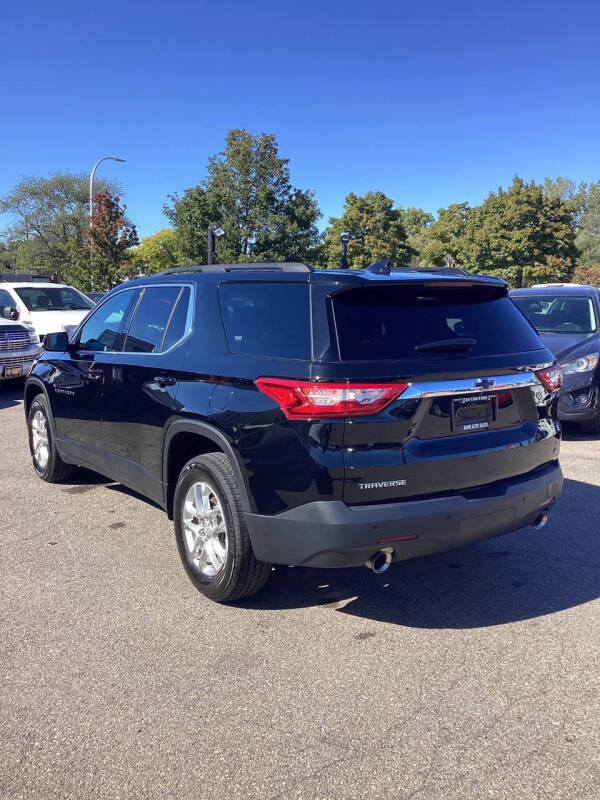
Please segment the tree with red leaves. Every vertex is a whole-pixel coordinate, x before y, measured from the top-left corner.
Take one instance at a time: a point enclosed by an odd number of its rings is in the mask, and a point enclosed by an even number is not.
[[[92,273],[90,278],[95,289],[110,289],[123,278],[124,267],[130,260],[129,248],[139,245],[139,241],[135,225],[126,216],[126,205],[120,206],[120,197],[105,191],[99,191],[93,197],[92,224],[88,232],[88,241],[91,251]]]

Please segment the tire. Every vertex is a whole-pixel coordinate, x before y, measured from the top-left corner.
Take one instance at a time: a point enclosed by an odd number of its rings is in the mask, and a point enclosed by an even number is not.
[[[600,435],[600,409],[593,418],[585,421],[580,424],[581,431],[589,435]]]
[[[181,471],[175,491],[173,512],[176,542],[183,565],[194,586],[207,597],[218,603],[230,602],[257,593],[265,585],[271,570],[271,565],[257,560],[254,555],[242,511],[241,494],[230,463],[225,455],[219,452],[195,457],[188,462]]]
[[[52,428],[50,422],[50,410],[45,395],[41,394],[35,397],[31,404],[28,416],[28,430],[29,446],[34,468],[39,477],[43,480],[50,483],[57,483],[65,480],[73,474],[76,468],[72,465],[63,462],[57,451],[52,433]],[[45,450],[43,444],[45,438]],[[41,442],[42,446],[38,448]]]

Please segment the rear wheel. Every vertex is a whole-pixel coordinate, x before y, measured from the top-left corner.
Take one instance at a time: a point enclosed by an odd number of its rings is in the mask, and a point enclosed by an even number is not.
[[[41,393],[32,401],[28,416],[29,445],[34,467],[39,477],[48,482],[53,483],[63,481],[73,474],[75,467],[62,461],[57,451],[52,433],[50,421],[50,413],[46,397]]]
[[[258,561],[254,555],[242,511],[241,495],[229,460],[223,453],[210,453],[191,459],[182,470],[176,487],[174,499],[174,519],[176,540],[181,559],[188,575],[199,591],[216,602],[229,602],[258,592],[267,581],[271,568],[269,564]]]

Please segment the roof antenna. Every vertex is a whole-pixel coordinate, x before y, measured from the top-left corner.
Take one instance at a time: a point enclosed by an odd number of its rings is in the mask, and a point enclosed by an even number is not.
[[[364,271],[369,272],[374,274],[385,275],[389,275],[391,272],[392,263],[391,259],[385,259],[374,262],[365,268]]]

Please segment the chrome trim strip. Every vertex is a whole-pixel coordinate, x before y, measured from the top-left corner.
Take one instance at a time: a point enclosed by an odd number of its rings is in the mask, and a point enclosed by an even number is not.
[[[403,392],[400,398],[402,400],[408,399],[467,394],[484,393],[535,386],[541,384],[533,372],[529,371],[514,374],[494,376],[489,376],[482,379],[473,378],[413,383]],[[482,381],[482,385],[477,385],[478,381]]]

